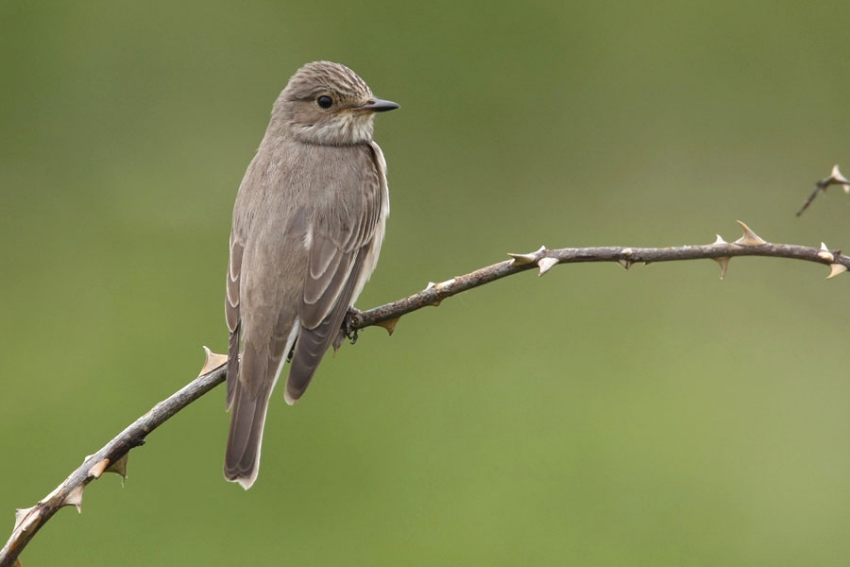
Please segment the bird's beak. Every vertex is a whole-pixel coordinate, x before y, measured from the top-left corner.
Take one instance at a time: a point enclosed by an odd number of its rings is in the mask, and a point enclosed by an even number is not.
[[[354,108],[354,110],[362,110],[374,112],[384,112],[400,108],[397,103],[390,101],[378,99],[372,99],[365,104]]]

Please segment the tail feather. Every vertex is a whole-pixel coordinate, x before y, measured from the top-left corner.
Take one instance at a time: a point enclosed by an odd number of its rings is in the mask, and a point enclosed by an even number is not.
[[[271,389],[263,387],[256,397],[252,397],[249,391],[240,384],[236,384],[232,405],[232,420],[227,444],[224,470],[224,474],[227,480],[238,483],[247,490],[252,486],[258,476],[262,440],[264,427]]]

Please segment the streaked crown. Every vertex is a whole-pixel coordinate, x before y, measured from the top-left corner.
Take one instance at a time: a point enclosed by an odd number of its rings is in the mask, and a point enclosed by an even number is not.
[[[281,95],[291,102],[309,100],[324,92],[332,92],[348,100],[364,101],[373,97],[372,93],[365,81],[349,68],[341,64],[325,61],[319,61],[306,64],[291,77],[285,89]]]

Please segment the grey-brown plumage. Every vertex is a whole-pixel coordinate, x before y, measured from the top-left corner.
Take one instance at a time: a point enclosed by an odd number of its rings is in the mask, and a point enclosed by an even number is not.
[[[351,307],[377,264],[389,208],[385,161],[379,146],[372,141],[374,113],[399,107],[395,103],[375,99],[366,83],[346,66],[328,62],[313,62],[297,71],[274,104],[270,123],[259,148],[241,183],[234,208],[227,282],[226,317],[230,333],[227,373],[227,408],[233,412],[224,468],[225,477],[249,489],[257,478],[264,423],[270,396],[290,351],[292,358],[285,390],[286,401],[292,405],[304,394],[323,356],[338,333],[347,310]]]

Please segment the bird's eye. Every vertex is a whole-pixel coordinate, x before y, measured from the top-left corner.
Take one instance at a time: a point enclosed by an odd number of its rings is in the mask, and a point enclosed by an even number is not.
[[[333,99],[329,96],[323,95],[317,98],[317,103],[321,108],[326,109],[330,108],[333,104]]]

